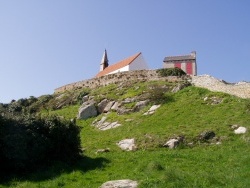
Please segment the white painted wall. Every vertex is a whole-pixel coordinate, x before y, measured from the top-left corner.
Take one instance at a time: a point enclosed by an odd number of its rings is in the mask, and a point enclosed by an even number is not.
[[[126,66],[121,68],[109,73],[110,74],[119,73],[117,72],[122,72],[129,71],[129,65]]]
[[[163,68],[174,68],[174,63],[163,63]]]
[[[113,74],[115,73],[128,71],[135,70],[147,70],[148,68],[147,64],[144,59],[141,53],[131,64],[121,68],[109,73],[109,74]]]
[[[147,64],[144,59],[141,53],[129,66],[129,70],[147,70],[148,68]]]

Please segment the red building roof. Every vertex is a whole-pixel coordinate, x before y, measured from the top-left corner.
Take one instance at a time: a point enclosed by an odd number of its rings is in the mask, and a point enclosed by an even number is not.
[[[106,75],[119,69],[131,64],[141,53],[142,52],[138,53],[123,60],[117,63],[110,66],[109,66],[102,71],[97,74],[96,77],[98,77]]]

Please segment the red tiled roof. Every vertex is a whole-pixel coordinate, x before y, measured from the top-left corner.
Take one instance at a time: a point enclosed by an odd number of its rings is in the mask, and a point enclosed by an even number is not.
[[[109,66],[102,71],[97,74],[96,77],[98,77],[103,76],[112,72],[126,66],[131,64],[141,53],[142,52],[138,53],[123,60],[117,63],[110,66]]]

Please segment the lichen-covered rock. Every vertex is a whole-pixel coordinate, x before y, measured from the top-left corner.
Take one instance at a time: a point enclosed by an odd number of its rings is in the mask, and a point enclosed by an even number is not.
[[[135,139],[133,138],[131,139],[125,139],[118,142],[117,144],[122,150],[131,151],[136,150]]]
[[[87,119],[91,117],[96,117],[98,113],[97,112],[97,108],[96,110],[95,103],[93,102],[89,103],[83,103],[83,104],[79,109],[78,115],[78,119]]]

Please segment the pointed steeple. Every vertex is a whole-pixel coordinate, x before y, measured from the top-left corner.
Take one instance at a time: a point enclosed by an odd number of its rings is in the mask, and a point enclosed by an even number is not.
[[[105,50],[100,64],[100,71],[102,71],[109,66],[108,61],[107,52],[105,48]]]

